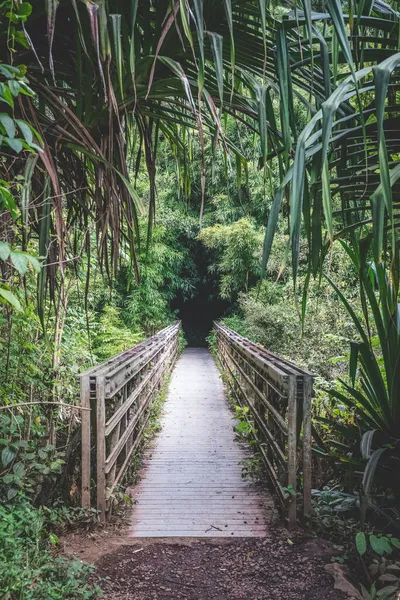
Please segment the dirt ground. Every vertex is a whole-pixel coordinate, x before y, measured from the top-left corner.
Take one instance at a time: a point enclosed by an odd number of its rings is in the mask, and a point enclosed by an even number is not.
[[[144,539],[130,539],[111,530],[90,536],[70,536],[65,542],[65,552],[97,564],[96,572],[105,591],[104,600],[344,600],[348,597],[333,589],[333,581],[324,569],[333,554],[329,545],[320,540],[304,536],[301,532],[290,536],[286,530],[277,528],[265,538],[251,538],[192,540],[187,538],[158,540]]]

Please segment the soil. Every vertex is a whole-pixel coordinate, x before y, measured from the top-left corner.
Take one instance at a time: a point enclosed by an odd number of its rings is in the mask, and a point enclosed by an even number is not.
[[[250,538],[193,540],[188,538],[140,539],[130,539],[111,529],[82,539],[82,535],[71,536],[65,542],[65,551],[96,564],[96,573],[105,592],[104,600],[344,600],[349,597],[333,589],[333,579],[325,572],[324,567],[335,553],[327,543],[315,538],[304,537],[304,533],[290,534],[284,529],[277,528],[264,538]]]

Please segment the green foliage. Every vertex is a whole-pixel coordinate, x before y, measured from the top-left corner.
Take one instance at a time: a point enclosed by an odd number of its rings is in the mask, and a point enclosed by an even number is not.
[[[355,539],[356,548],[361,560],[364,560],[368,551],[374,558],[369,565],[369,572],[371,577],[374,581],[369,592],[363,587],[363,597],[367,600],[385,599],[388,600],[397,600],[400,589],[400,562],[392,558],[391,555],[400,549],[400,540],[392,535],[376,534],[369,534],[368,536],[363,532],[358,532]]]
[[[366,553],[367,549],[367,545],[366,538],[365,534],[362,532],[358,532],[355,539],[357,550],[361,557],[362,556]]]
[[[248,290],[250,284],[254,284],[258,279],[262,239],[261,234],[251,221],[247,218],[242,218],[230,225],[217,224],[204,229],[199,233],[199,238],[207,248],[215,249],[216,263],[209,267],[210,272],[214,270],[221,274],[220,293],[221,297],[232,301],[236,299],[239,292]]]
[[[26,68],[22,66],[17,67],[0,62],[0,103],[5,103],[11,113],[0,112],[0,148],[6,152],[19,153],[25,150],[32,153],[41,150],[42,141],[39,134],[30,123],[23,119],[15,118],[13,112],[16,102],[20,96],[34,97],[34,93],[28,85],[28,81],[25,76]],[[40,271],[40,264],[37,258],[29,253],[13,248],[5,241],[0,241],[0,263],[7,260],[19,275],[24,276],[30,267],[37,273]],[[14,194],[14,190],[19,188],[24,180],[24,176],[16,175],[14,182],[0,178],[0,214],[9,215],[14,222],[19,216],[20,212]],[[10,24],[8,29],[9,43],[21,42],[25,37],[16,30],[15,25],[19,21],[24,22],[30,13],[30,4],[22,3],[15,8],[13,3],[10,3],[10,12],[6,14]],[[0,302],[10,306],[17,310],[21,310],[21,305],[17,295],[10,288],[8,278],[0,284]],[[0,9],[4,9],[6,2]],[[23,217],[26,222],[26,214]]]
[[[226,322],[237,331],[276,352],[310,368],[319,375],[314,411],[316,449],[329,463],[340,483],[354,489],[354,480],[367,464],[361,488],[367,505],[376,483],[392,487],[399,457],[399,369],[398,256],[395,207],[398,177],[398,140],[388,132],[397,130],[396,79],[399,15],[385,4],[356,2],[348,17],[337,0],[331,0],[311,15],[307,3],[296,5],[293,15],[285,7],[244,2],[180,2],[175,5],[157,0],[148,11],[148,2],[40,2],[35,3],[35,20],[30,22],[31,3],[2,2],[0,9],[2,54],[12,66],[29,57],[28,69],[0,64],[0,145],[5,152],[1,162],[0,211],[7,214],[1,240],[0,341],[5,366],[0,371],[1,405],[20,405],[1,414],[2,440],[0,491],[3,499],[17,497],[20,490],[35,498],[62,480],[64,493],[75,487],[80,464],[75,450],[65,466],[60,448],[70,449],[80,420],[65,402],[77,402],[76,375],[82,370],[129,347],[174,319],[176,299],[191,299],[205,280],[196,261],[202,243],[211,292],[229,301]],[[337,525],[337,512],[357,512],[355,496],[324,490],[315,502],[320,515]],[[236,432],[249,439],[253,429],[242,412]],[[324,264],[329,280],[312,281],[309,274],[321,272]],[[261,231],[267,221],[263,269]],[[32,71],[32,90],[24,76]],[[341,246],[333,243],[336,238],[349,241]],[[204,227],[199,233],[198,212]],[[267,279],[258,284],[262,270]]]
[[[0,478],[0,497],[2,501],[10,500],[18,495],[20,491],[36,499],[42,490],[43,483],[54,484],[64,462],[63,453],[56,451],[54,447],[48,444],[43,444],[43,437],[46,432],[46,428],[41,422],[41,417],[37,415],[32,424],[32,416],[28,417],[31,421],[28,425],[21,414],[14,414],[12,410],[6,412],[4,410],[0,412],[0,444],[1,452],[0,457],[1,461]],[[28,426],[31,430],[29,441],[23,438]]]
[[[240,311],[235,315],[225,318],[224,322],[239,333],[278,354],[286,357],[312,370],[325,380],[346,372],[345,359],[349,338],[353,331],[344,312],[339,306],[334,294],[320,290],[317,286],[309,291],[309,302],[307,318],[303,329],[297,313],[298,305],[291,281],[279,285],[265,280],[260,287],[251,289],[247,294],[240,294],[238,303]]]
[[[30,47],[26,38],[25,32],[23,30],[24,25],[32,11],[32,5],[28,2],[21,2],[16,4],[9,0],[5,0],[1,3],[0,10],[0,16],[6,20],[7,24],[6,36],[7,40],[7,46],[11,56],[16,52],[16,47],[21,46],[26,49]]]
[[[117,307],[111,305],[107,305],[102,313],[98,324],[93,335],[93,349],[100,360],[105,360],[110,357],[116,355],[133,346],[144,339],[144,332],[139,331],[135,333],[129,330],[123,323],[120,312]]]
[[[98,590],[88,583],[88,578],[93,568],[78,561],[70,561],[64,558],[53,556],[50,547],[57,543],[57,536],[47,532],[47,516],[44,508],[33,509],[27,501],[22,498],[14,505],[4,504],[0,505],[0,595],[5,600],[12,600],[16,598],[23,600],[62,600],[67,598],[73,600],[87,600],[98,597]]]
[[[234,432],[236,433],[239,438],[249,443],[253,443],[254,439],[254,430],[252,425],[249,420],[249,408],[246,406],[242,407],[238,405],[235,405],[235,418],[237,422],[233,427]]]
[[[363,478],[363,491],[364,495],[363,518],[371,501],[372,488],[377,483],[378,475],[381,484],[394,488],[396,495],[400,493],[395,474],[398,470],[398,461],[400,457],[399,423],[400,409],[400,335],[397,281],[391,280],[386,265],[368,262],[371,238],[358,247],[355,243],[351,247],[342,242],[359,274],[360,290],[362,301],[362,319],[356,314],[338,286],[331,283],[354,323],[357,335],[356,340],[352,342],[352,349],[350,357],[350,383],[341,380],[341,387],[330,391],[331,396],[339,403],[349,410],[358,427],[359,434],[355,435],[354,427],[351,423],[346,429],[341,422],[337,433],[344,435],[348,441],[343,450],[348,456],[355,444],[359,442],[361,455],[366,462]],[[337,422],[331,421],[331,427],[335,432]],[[357,379],[358,363],[360,367]]]

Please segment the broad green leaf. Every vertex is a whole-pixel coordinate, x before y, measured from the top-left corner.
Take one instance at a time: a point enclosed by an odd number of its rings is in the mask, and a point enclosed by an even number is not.
[[[9,116],[5,114],[1,113],[0,116],[0,122],[4,129],[9,139],[13,139],[15,136],[16,132],[15,125],[13,119]]]
[[[8,243],[6,242],[0,242],[0,259],[3,260],[7,260],[10,254],[10,247]]]
[[[361,440],[360,447],[361,454],[363,458],[368,459],[371,457],[372,451],[372,446],[374,437],[377,430],[373,429],[368,431],[364,433]]]
[[[9,501],[16,497],[18,494],[18,489],[13,488],[9,488],[7,492],[7,498]]]
[[[392,549],[388,540],[388,538],[384,537],[378,537],[374,535],[370,535],[369,539],[372,550],[381,556],[386,553],[388,554],[392,553]]]
[[[8,86],[13,96],[16,97],[18,96],[21,88],[19,81],[15,80],[11,80],[8,82]]]
[[[12,108],[14,108],[14,99],[12,94],[8,86],[3,85],[1,89],[0,100],[4,102],[10,106]]]
[[[16,455],[16,453],[13,449],[9,447],[6,447],[2,450],[1,455],[1,461],[4,468],[7,468],[14,459]]]
[[[41,267],[40,263],[37,258],[33,256],[28,254],[27,257],[28,260],[31,265],[36,273],[39,273],[41,268]]]
[[[386,448],[379,448],[373,452],[367,464],[363,475],[363,479],[362,483],[364,492],[368,499],[371,495],[374,478],[377,467],[382,457],[387,450]],[[370,541],[371,545],[375,551],[377,551],[373,545],[373,541],[370,537]]]
[[[21,311],[22,309],[21,305],[19,301],[15,295],[9,290],[5,289],[5,288],[0,286],[0,300],[9,304],[14,307],[17,311]]]
[[[390,600],[397,597],[393,595],[399,592],[399,587],[397,584],[395,585],[386,586],[377,591],[376,596],[378,598],[384,600]],[[398,580],[398,578],[395,579]]]
[[[360,556],[362,556],[366,553],[367,549],[367,544],[366,537],[364,533],[365,532],[358,532],[355,539],[356,543],[356,547],[358,552]]]
[[[21,152],[23,148],[23,145],[20,139],[16,138],[5,138],[5,140],[9,147],[17,153]]]
[[[31,15],[32,11],[32,5],[28,2],[22,2],[18,4],[18,14],[27,17]]]
[[[32,144],[33,140],[33,133],[30,127],[27,123],[23,121],[18,119],[16,121],[21,132],[25,140],[29,146]]]
[[[23,462],[18,462],[13,465],[13,473],[17,476],[21,478],[25,475],[25,468]]]
[[[10,257],[14,267],[21,275],[25,275],[28,269],[28,257],[25,253],[17,251],[11,251],[10,253]]]

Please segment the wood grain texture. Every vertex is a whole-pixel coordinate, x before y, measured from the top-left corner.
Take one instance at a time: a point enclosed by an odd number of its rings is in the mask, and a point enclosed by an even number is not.
[[[245,448],[236,441],[233,430],[234,420],[228,405],[220,375],[208,350],[191,348],[185,350],[178,362],[172,375],[162,420],[162,430],[145,456],[140,483],[129,491],[135,503],[130,534],[134,537],[245,537],[264,536],[267,528],[266,508],[273,504],[268,494],[242,478],[242,461],[250,456]]]

